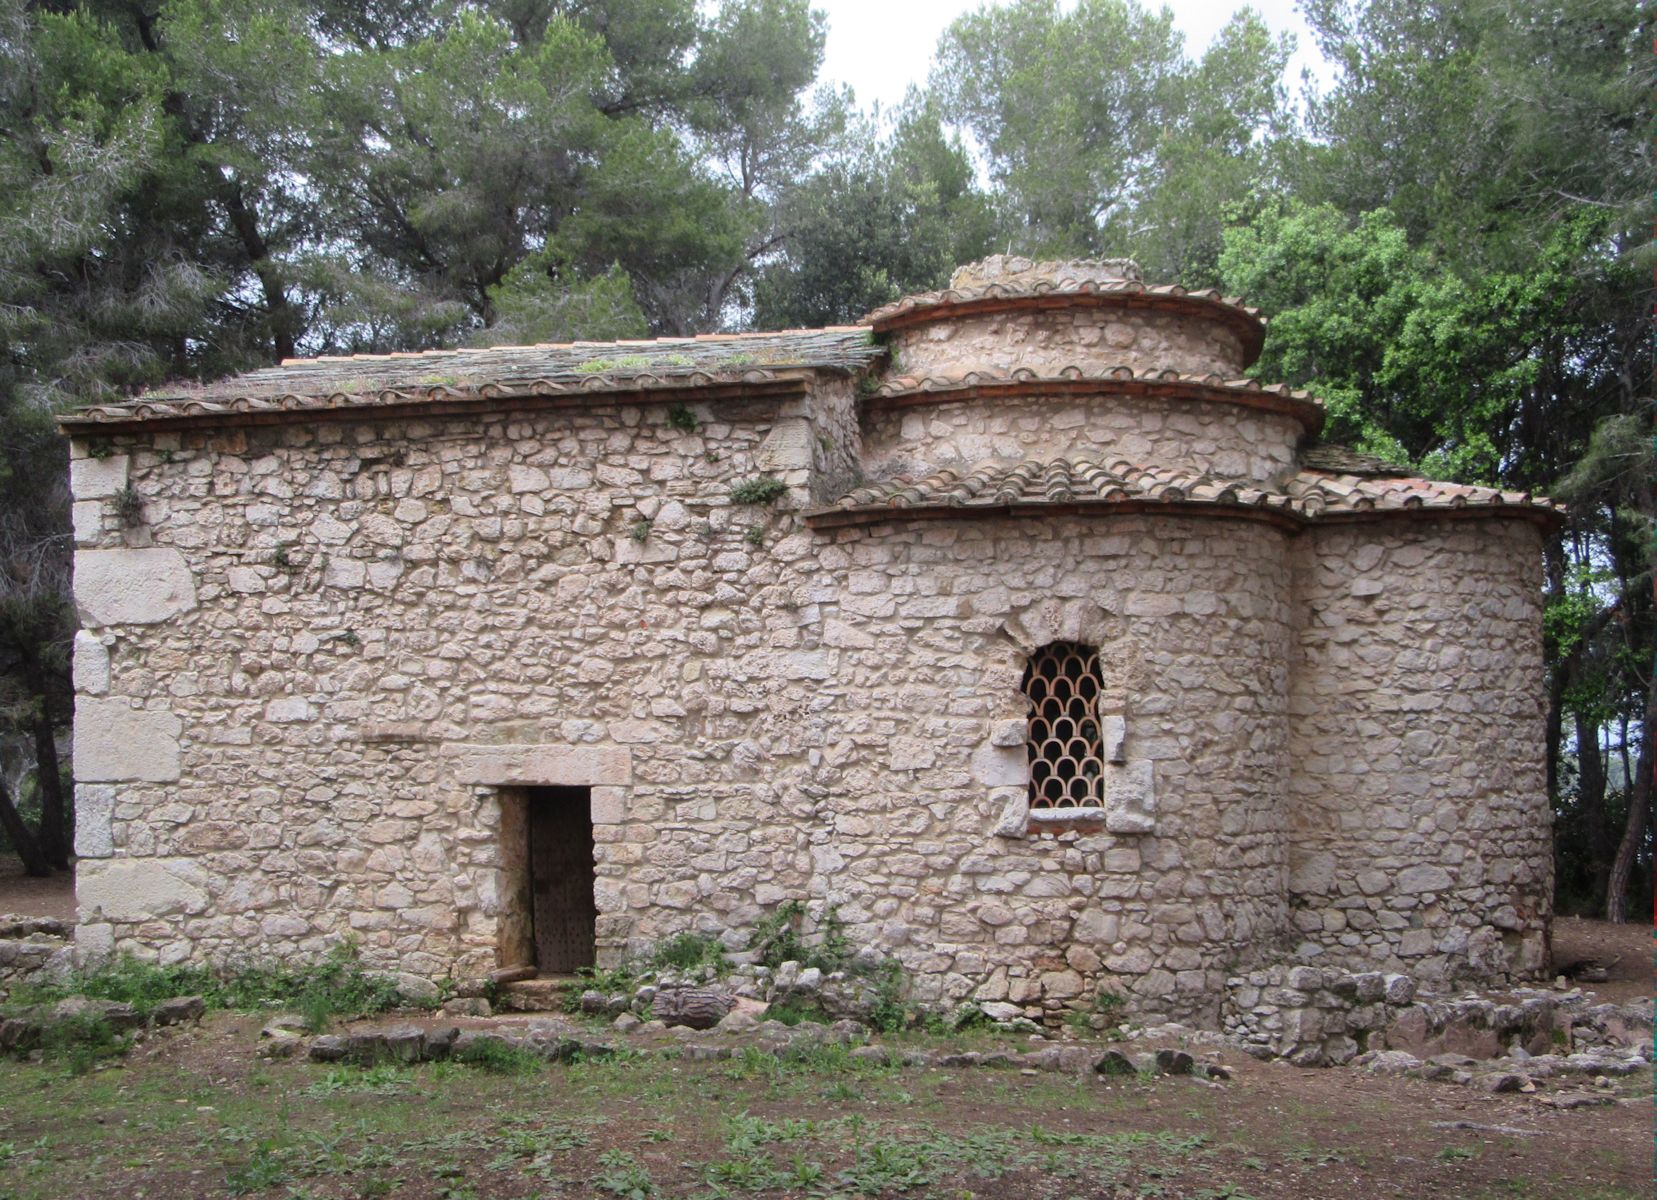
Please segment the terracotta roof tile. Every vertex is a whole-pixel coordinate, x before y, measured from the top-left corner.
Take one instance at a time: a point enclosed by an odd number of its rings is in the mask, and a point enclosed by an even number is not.
[[[1245,305],[1241,298],[1226,296],[1217,289],[1189,290],[1179,285],[1148,285],[1137,279],[1058,278],[1008,283],[994,282],[975,287],[951,288],[906,296],[871,312],[864,319],[867,324],[876,324],[928,308],[953,306],[988,300],[1007,300],[1059,295],[1137,295],[1204,300],[1224,305],[1254,319],[1262,320],[1259,310]]]
[[[1396,466],[1378,457],[1357,452],[1345,446],[1331,443],[1314,445],[1301,450],[1301,462],[1305,468],[1363,476],[1393,476],[1406,477],[1412,474],[1408,468]]]
[[[1149,504],[1252,509],[1309,521],[1382,511],[1487,509],[1508,508],[1552,518],[1559,508],[1532,495],[1412,478],[1369,478],[1302,469],[1277,487],[1107,458],[1071,457],[1049,461],[987,462],[970,467],[945,466],[915,478],[901,477],[856,487],[834,502],[807,514],[820,520],[838,515],[897,516],[904,510],[982,510],[1051,505]]]

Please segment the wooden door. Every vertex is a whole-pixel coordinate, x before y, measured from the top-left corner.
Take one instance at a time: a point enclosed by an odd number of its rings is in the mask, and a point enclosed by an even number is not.
[[[594,846],[588,788],[539,788],[529,790],[529,855],[536,965],[542,975],[568,974],[595,963]]]

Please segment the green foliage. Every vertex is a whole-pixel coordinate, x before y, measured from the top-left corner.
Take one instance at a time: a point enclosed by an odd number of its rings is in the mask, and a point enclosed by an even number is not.
[[[893,1033],[902,1029],[909,1023],[910,1015],[905,1003],[907,980],[902,965],[895,959],[885,959],[874,973],[876,995],[868,1013],[868,1021],[877,1030],[884,1033]]]
[[[793,996],[774,1002],[765,1011],[766,1020],[774,1020],[791,1027],[804,1023],[825,1024],[830,1023],[830,1018],[818,1003]]]
[[[1284,97],[1280,79],[1290,47],[1247,10],[1233,18],[1198,62],[1187,56],[1167,10],[1149,10],[1130,0],[1086,0],[1063,8],[1054,0],[1020,0],[1004,7],[985,7],[954,21],[941,43],[931,82],[945,116],[971,131],[995,181],[1007,244],[1035,256],[1135,255],[1153,278],[1191,281],[1211,271],[1218,249],[1225,203],[1250,194],[1266,173],[1265,135],[1284,117]]]
[[[290,1173],[278,1151],[276,1141],[267,1139],[255,1147],[253,1155],[248,1160],[233,1167],[227,1172],[225,1186],[229,1194],[238,1196],[262,1192],[288,1181]]]
[[[126,955],[91,970],[77,972],[58,983],[15,988],[11,999],[16,1006],[81,995],[131,1004],[143,1016],[163,1000],[184,995],[200,995],[209,1007],[256,1011],[284,1006],[300,1013],[314,1033],[336,1017],[352,1017],[380,1012],[405,1004],[391,978],[366,972],[354,942],[337,943],[323,958],[307,963],[248,962],[214,968],[189,964],[161,965]]]
[[[723,974],[728,967],[723,946],[717,937],[685,930],[659,944],[652,953],[651,964],[657,971],[669,969],[689,971],[708,966]]]
[[[112,499],[112,505],[121,524],[127,528],[135,527],[142,523],[144,504],[141,494],[129,483],[117,492]]]
[[[60,1064],[70,1075],[80,1075],[91,1071],[100,1061],[118,1057],[128,1048],[130,1038],[116,1033],[106,1018],[98,1014],[85,1013],[65,1018],[54,1018],[46,1023],[37,1046],[47,1061]]]
[[[624,1200],[646,1200],[656,1194],[656,1188],[648,1171],[631,1154],[617,1150],[608,1150],[599,1155],[599,1165],[604,1169],[592,1177],[593,1186],[604,1192],[620,1197]]]
[[[693,434],[697,432],[700,426],[698,421],[693,411],[682,403],[676,403],[669,409],[667,420],[669,427],[682,433]]]
[[[472,1041],[454,1056],[456,1061],[470,1067],[494,1074],[521,1075],[535,1073],[544,1069],[545,1063],[533,1050],[492,1038],[483,1038]]]
[[[783,196],[778,219],[789,233],[779,255],[758,274],[753,291],[755,324],[762,328],[812,327],[856,321],[873,309],[905,294],[944,287],[954,267],[984,256],[993,246],[994,220],[989,201],[976,187],[971,159],[960,139],[946,135],[937,105],[912,96],[888,137],[881,138],[870,124],[858,123],[835,148],[828,161]]]
[[[732,503],[748,505],[768,505],[787,493],[787,485],[782,480],[772,476],[759,476],[733,484],[729,492]]]

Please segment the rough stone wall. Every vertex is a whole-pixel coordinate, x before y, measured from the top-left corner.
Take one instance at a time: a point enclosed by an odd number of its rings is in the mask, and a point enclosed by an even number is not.
[[[1269,523],[1157,513],[1097,518],[918,520],[813,532],[797,515],[845,476],[904,454],[1052,455],[1092,435],[1144,440],[1147,461],[1241,454],[1260,472],[1293,444],[1290,420],[1216,406],[1114,402],[1108,416],[1038,400],[875,412],[860,432],[853,381],[835,376],[804,398],[693,404],[695,431],[674,428],[667,407],[614,404],[415,421],[292,424],[108,439],[74,446],[76,593],[84,624],[75,657],[79,942],[84,950],[135,949],[165,958],[317,954],[350,933],[371,964],[430,977],[477,974],[522,951],[501,798],[524,786],[591,787],[600,962],[611,962],[689,927],[741,941],[765,911],[793,897],[836,906],[854,940],[896,954],[922,1000],[1011,1001],[1037,1017],[1114,991],[1142,1018],[1217,1023],[1228,980],[1288,958],[1346,970],[1404,970],[1421,979],[1534,971],[1545,953],[1550,860],[1539,745],[1540,624],[1536,532],[1521,521],[1380,521],[1291,532]],[[1029,824],[1020,678],[1028,653],[1054,640],[1099,647],[1109,714],[1123,722],[1105,799],[1133,807],[1129,823]],[[789,487],[774,506],[733,504],[731,486],[766,474]]]
[[[1136,464],[1153,464],[1234,479],[1269,480],[1292,467],[1297,442],[1304,430],[1295,418],[1219,403],[1119,396],[1079,397],[1041,397],[976,398],[906,407],[871,405],[865,432],[865,469],[870,478],[950,464],[975,465],[989,459],[1049,459],[1073,453],[1122,457]]]
[[[826,659],[803,642],[811,604],[790,574],[812,541],[774,508],[732,505],[730,484],[773,469],[798,484],[780,507],[803,504],[813,439],[797,427],[809,406],[724,405],[692,435],[669,428],[664,407],[529,413],[468,421],[303,425],[156,436],[148,445],[121,445],[82,476],[121,474],[144,499],[143,525],[122,530],[113,504],[82,485],[77,587],[88,626],[77,643],[81,943],[90,951],[126,946],[173,958],[258,952],[314,954],[341,933],[359,935],[369,960],[432,976],[494,967],[499,873],[497,788],[532,783],[591,785],[600,849],[601,943],[613,953],[631,933],[635,908],[656,914],[653,932],[677,923],[724,927],[761,879],[798,895],[807,865],[800,755]]]
[[[1168,1016],[1212,1017],[1227,974],[1282,917],[1284,722],[1289,615],[1285,534],[1267,526],[1134,516],[1104,528],[1074,520],[811,534],[786,512],[730,504],[729,486],[801,442],[776,433],[811,409],[765,403],[706,413],[696,435],[669,429],[662,408],[525,413],[469,422],[296,426],[160,436],[97,461],[144,497],[143,524],[123,529],[110,502],[84,486],[80,583],[88,626],[78,643],[82,946],[183,957],[318,953],[340,934],[355,934],[371,963],[432,976],[493,968],[503,907],[500,789],[542,783],[593,787],[600,956],[610,960],[688,927],[740,935],[769,907],[794,896],[837,902],[855,937],[899,954],[925,997],[1012,999],[1036,1011],[1082,1001],[1101,984]],[[1023,720],[1022,655],[1044,641],[1081,636],[1100,644],[1125,715],[1127,756],[1162,802],[1152,833],[1114,836],[1095,829],[1022,840],[995,835],[1004,806],[1023,791],[1023,746],[995,736]]]
[[[1290,897],[1302,957],[1322,965],[1404,971],[1424,981],[1534,974],[1545,967],[1552,896],[1550,823],[1543,774],[1540,540],[1533,525],[1517,520],[1379,522],[1317,528],[1299,540],[1295,561],[1299,622],[1292,700],[1293,828]]]
[[[855,937],[893,947],[933,996],[1019,1002],[1033,1012],[1089,1003],[1096,987],[1122,994],[1140,1013],[1214,1021],[1227,972],[1282,926],[1286,672],[1290,622],[1285,534],[1258,524],[1136,516],[1102,524],[1073,519],[906,525],[842,531],[817,557],[824,643],[840,651],[821,689],[837,718],[818,779],[826,795],[815,890],[838,901]],[[1084,640],[1100,647],[1106,697],[1126,714],[1125,758],[1155,792],[1155,825],[1148,834],[1110,834],[1096,827],[1022,839],[992,835],[1004,805],[1024,791],[1022,669],[1029,650],[1055,640]]]
[[[1126,365],[1137,371],[1164,370],[1238,378],[1242,376],[1244,351],[1237,334],[1225,324],[1173,313],[1105,307],[1076,307],[955,317],[894,331],[891,342],[896,373],[956,375],[972,370],[1029,368],[1039,373],[1057,375],[1063,368],[1075,366],[1091,374]]]
[[[849,378],[829,377],[820,380],[814,389],[808,405],[812,444],[812,471],[811,488],[813,500],[831,501],[862,479],[864,472],[864,457],[855,384]]]

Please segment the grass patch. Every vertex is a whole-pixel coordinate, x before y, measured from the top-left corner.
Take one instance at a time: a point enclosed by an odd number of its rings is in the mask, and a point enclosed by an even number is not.
[[[45,1060],[61,1067],[71,1075],[82,1075],[94,1069],[100,1061],[120,1057],[130,1045],[129,1037],[117,1034],[106,1018],[96,1014],[80,1014],[72,1017],[50,1020],[42,1031],[39,1047]]]
[[[480,1038],[468,1044],[455,1054],[454,1060],[464,1065],[494,1074],[521,1075],[538,1072],[546,1066],[544,1060],[532,1050],[492,1038]]]
[[[723,945],[716,937],[686,930],[657,945],[651,958],[651,966],[658,971],[667,970],[692,971],[711,966],[717,974],[724,974],[729,968]]]
[[[209,1008],[254,1011],[281,1007],[298,1011],[310,1031],[319,1032],[335,1017],[353,1017],[380,1012],[407,1004],[391,978],[366,971],[355,943],[348,940],[337,944],[326,956],[309,964],[245,963],[213,967],[191,964],[162,965],[126,956],[89,970],[73,973],[60,982],[17,987],[4,1010],[8,1012],[77,995],[131,1004],[141,1016],[147,1016],[159,1003],[178,996],[200,995]]]

